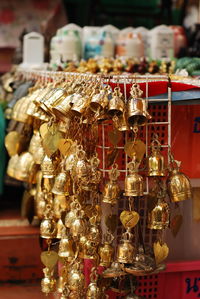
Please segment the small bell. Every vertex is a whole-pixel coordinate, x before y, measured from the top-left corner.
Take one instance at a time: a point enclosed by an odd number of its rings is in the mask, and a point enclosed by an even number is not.
[[[148,228],[150,229],[154,229],[159,230],[166,229],[169,225],[169,207],[167,203],[161,198],[159,198],[157,203],[153,210],[148,213]]]
[[[92,268],[90,276],[90,284],[88,286],[86,294],[86,299],[100,299],[101,297],[101,291],[97,284],[98,277],[97,270],[94,268]]]
[[[129,98],[127,106],[127,112],[128,124],[133,127],[137,125],[138,126],[142,126],[146,124],[146,123],[151,117],[148,112],[146,108],[146,101],[140,97],[142,94],[143,93],[138,84],[133,84],[131,89],[130,93],[132,97],[130,98]]]
[[[169,176],[167,180],[167,187],[169,196],[171,201],[173,202],[177,202],[189,199],[193,198],[192,197],[192,193],[191,184],[189,178],[179,170],[181,162],[174,160],[171,162],[175,162],[176,166],[171,170]]]
[[[133,235],[129,232],[131,231],[126,231],[122,236],[121,244],[118,245],[117,252],[117,261],[120,263],[133,263],[133,260],[136,253],[136,249],[135,248],[132,244],[131,241],[133,237]]]
[[[61,218],[63,212],[66,212],[68,208],[68,204],[69,204],[65,196],[66,195],[54,195],[53,208],[54,214],[54,218],[59,219]]]
[[[40,233],[41,237],[47,239],[51,239],[56,237],[56,224],[54,220],[52,219],[51,210],[51,206],[47,204],[45,213],[45,217],[42,221],[40,225]]]
[[[117,182],[118,176],[119,178],[120,173],[118,170],[118,165],[116,164],[115,163],[112,167],[111,171],[110,169],[109,176],[110,180],[105,186],[103,192],[103,202],[106,203],[113,204],[117,203],[117,201],[120,195],[121,191],[120,187]]]
[[[109,100],[108,112],[106,113],[112,117],[116,116],[115,115],[119,116],[123,114],[124,109],[125,105],[122,93],[121,92],[119,87],[115,87],[114,90],[113,95],[110,101]]]
[[[69,191],[71,193],[70,187],[71,189],[71,183],[70,174],[63,171],[57,175],[55,179],[54,185],[52,189],[52,193],[54,194],[61,195],[69,195]]]
[[[66,235],[65,233],[65,236],[63,235],[61,240],[60,241],[59,245],[58,256],[66,259],[67,262],[71,262],[74,259],[75,255],[72,245],[73,245],[72,239],[71,241]]]
[[[99,249],[100,263],[99,265],[105,267],[110,267],[110,266],[113,261],[114,249],[111,244],[114,238],[112,235],[113,234],[108,233],[106,236],[106,239],[104,243]]]
[[[68,274],[68,286],[71,291],[81,291],[84,287],[85,280],[83,275],[82,270],[80,266],[80,262],[77,262],[76,260],[76,264],[72,265],[72,268]]]
[[[129,174],[126,176],[125,181],[125,191],[124,195],[127,196],[135,196],[133,197],[139,196],[143,196],[144,183],[143,182],[143,177],[137,173],[136,161],[133,161],[129,163],[128,164]]]
[[[77,237],[85,234],[87,230],[87,223],[85,219],[83,218],[84,212],[83,210],[77,210],[75,214],[76,215],[74,219],[72,221],[70,227],[70,231],[73,237]]]
[[[49,158],[46,154],[41,164],[41,168],[43,175],[44,178],[53,178],[55,174],[55,168],[52,160],[53,159]]]
[[[59,119],[64,122],[67,120],[70,110],[72,106],[72,96],[70,93],[70,95],[63,97],[61,97],[57,103],[52,107],[52,110],[55,116]]]
[[[77,153],[77,160],[73,170],[74,174],[78,179],[82,179],[89,176],[89,165],[87,161],[86,160],[86,154],[84,150],[83,150],[81,146],[80,147]]]
[[[99,91],[97,90],[99,89],[95,89],[93,94],[92,97],[90,104],[90,108],[93,112],[98,113],[99,113],[104,109],[105,109],[109,102],[108,95],[108,88],[106,86],[105,88]]]
[[[61,239],[64,235],[66,232],[66,228],[64,224],[63,223],[62,219],[59,219],[56,225],[57,235],[56,233],[56,238]]]
[[[65,221],[65,225],[68,229],[69,228],[71,227],[71,223],[76,219],[76,210],[81,208],[79,203],[77,202],[72,201],[70,205],[70,211],[66,214]],[[72,198],[72,200],[74,199],[73,196],[69,198]]]
[[[41,286],[42,292],[46,294],[46,295],[48,294],[56,291],[56,279],[54,279],[50,270],[51,269],[45,268],[44,267],[43,271],[45,275],[45,276],[41,281]]]
[[[165,171],[164,158],[161,154],[160,152],[161,148],[161,145],[157,138],[156,134],[155,137],[151,144],[152,150],[151,156],[148,159],[148,176],[165,176]]]

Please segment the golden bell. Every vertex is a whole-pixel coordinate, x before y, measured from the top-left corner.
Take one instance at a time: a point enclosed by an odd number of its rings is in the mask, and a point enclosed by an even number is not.
[[[53,188],[52,189],[52,193],[59,195],[69,195],[69,193],[71,185],[70,175],[63,171],[56,176]]]
[[[130,174],[127,175],[125,179],[125,191],[124,195],[127,196],[143,196],[144,183],[143,182],[143,177],[137,173],[136,164],[136,163],[132,161],[133,162],[128,163],[128,166]]]
[[[163,200],[159,198],[158,201],[158,202],[152,211],[148,213],[148,228],[150,229],[154,229],[159,230],[166,229],[169,225],[169,207],[167,203]]]
[[[54,200],[53,204],[54,216],[56,219],[60,219],[62,215],[62,213],[67,211],[68,207],[68,203],[66,199],[65,195],[54,195]]]
[[[42,145],[43,144],[39,144],[37,149],[33,154],[33,158],[35,163],[39,165],[41,164],[44,158],[45,154],[44,149]]]
[[[86,110],[86,109],[88,106],[89,99],[88,96],[84,95],[85,96],[78,94],[73,94],[72,104],[73,102],[73,104],[70,112],[74,115],[78,117],[82,117],[81,116]]]
[[[73,219],[70,226],[70,231],[73,237],[75,237],[80,236],[85,234],[87,230],[87,225],[86,221],[83,217],[84,212],[82,210],[80,211],[76,211],[76,218]]]
[[[52,272],[51,274],[50,269],[46,268],[44,268],[43,271],[45,276],[41,281],[41,288],[43,293],[48,294],[56,291],[56,281],[52,276]]]
[[[98,274],[97,275],[97,270],[94,268],[92,268],[90,276],[90,284],[88,286],[86,293],[86,299],[100,299],[101,297],[101,291],[97,284]]]
[[[152,143],[152,152],[150,157],[148,157],[148,176],[165,176],[165,171],[164,158],[161,154],[160,152],[161,146],[158,140],[154,139]]]
[[[41,168],[43,175],[44,178],[53,178],[55,173],[55,170],[53,162],[51,158],[49,158],[46,154],[41,164]]]
[[[177,168],[176,168],[172,170],[171,171],[167,180],[167,187],[169,196],[171,201],[173,202],[177,202],[189,199],[193,198],[192,197],[192,193],[191,184],[189,179],[186,175],[179,171],[180,164],[178,162],[180,161],[175,161],[177,164]]]
[[[109,102],[108,109],[108,115],[111,115],[109,116],[114,117],[115,115],[119,116],[123,114],[124,109],[125,105],[122,93],[121,92],[119,87],[115,87],[112,98],[111,99]]]
[[[37,216],[39,219],[43,219],[44,217],[46,207],[46,203],[44,193],[43,191],[37,191],[35,197],[35,212]]]
[[[139,125],[137,126],[142,126],[146,124],[146,123],[151,117],[147,110],[146,105],[146,101],[140,97],[142,94],[143,93],[138,84],[133,84],[130,92],[131,96],[128,101],[127,106],[127,116],[129,125],[133,127],[134,126]]]
[[[99,112],[105,108],[108,104],[109,102],[108,97],[108,93],[106,88],[104,89],[99,91],[99,93],[94,94],[92,97],[90,104],[90,109],[94,112]]]
[[[56,237],[56,224],[54,220],[52,219],[46,219],[42,220],[42,221],[40,225],[40,233],[41,237],[47,239],[51,239]]]
[[[72,102],[73,96],[71,95],[67,95],[69,96],[61,97],[60,100],[52,107],[52,111],[57,118],[64,122],[66,122],[66,121],[68,118],[69,111],[70,111],[72,106]]]
[[[46,112],[51,114],[52,112],[53,114],[52,110],[53,106],[60,98],[66,94],[66,91],[62,88],[54,88],[52,92],[41,101],[41,103],[40,107]]]
[[[117,164],[114,164],[112,168],[109,173],[109,176],[110,180],[105,186],[103,192],[103,200],[101,200],[105,203],[113,204],[117,203],[117,201],[120,195],[121,191],[120,187],[117,182],[117,180],[120,174],[117,168],[118,168]]]
[[[70,239],[66,236],[64,237],[60,240],[59,247],[58,256],[66,259],[67,262],[71,262],[74,259],[75,255],[74,251],[72,246],[73,244],[72,240],[68,240]]]
[[[136,253],[136,250],[134,246],[132,245],[131,240],[133,236],[130,232],[126,231],[122,236],[121,244],[118,245],[117,252],[117,261],[120,263],[133,263],[133,260]]]
[[[96,251],[96,243],[93,241],[88,239],[88,241],[87,239],[83,246],[83,253],[82,258],[87,259],[96,259],[97,256]]]
[[[15,104],[13,108],[11,117],[13,120],[20,121],[18,120],[21,107],[25,103],[27,96],[20,98]]]
[[[33,179],[29,176],[32,175],[31,172],[33,168],[34,164],[33,156],[28,152],[23,152],[19,157],[15,170],[14,176],[17,180],[29,182]]]
[[[7,175],[13,178],[15,178],[15,171],[17,164],[18,166],[18,161],[19,157],[16,153],[16,155],[12,156],[9,160],[7,168]]]
[[[88,176],[89,175],[89,171],[90,171],[89,165],[85,158],[85,152],[83,150],[79,150],[77,154],[77,160],[75,168],[74,166],[74,171],[78,179],[79,177],[80,179]]]
[[[16,114],[15,120],[16,120],[23,123],[30,123],[32,122],[30,117],[27,113],[28,108],[31,102],[30,96],[26,96],[23,101],[22,101],[20,106],[17,112],[17,116]]]
[[[71,223],[75,220],[76,216],[76,211],[74,209],[70,210],[66,215],[65,220],[65,226],[69,228],[71,227]]]
[[[110,267],[110,266],[113,261],[114,249],[109,242],[105,242],[104,245],[100,246],[99,251],[100,260],[100,264],[98,265],[105,267]]]
[[[84,276],[79,266],[80,266],[80,264],[76,262],[77,263],[72,266],[72,270],[68,273],[68,286],[71,291],[81,291],[84,287],[84,285],[85,281]]]
[[[56,238],[60,239],[64,236],[66,232],[66,228],[62,220],[63,219],[59,219],[57,222],[56,227],[57,235],[56,233]]]

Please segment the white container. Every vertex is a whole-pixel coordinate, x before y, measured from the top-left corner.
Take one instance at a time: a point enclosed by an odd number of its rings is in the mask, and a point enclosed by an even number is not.
[[[142,40],[138,34],[134,33],[129,33],[125,36],[123,35],[119,36],[117,43],[116,50],[116,55],[125,58],[134,58],[139,59],[143,57],[144,57],[144,45]]]
[[[150,30],[149,34],[150,48],[150,57],[153,59],[166,59],[166,60],[170,59],[174,57],[174,34],[172,29],[165,25],[160,25],[151,30]]]
[[[108,24],[108,25],[103,26],[100,30],[101,33],[106,32],[110,33],[112,37],[114,42],[116,42],[116,41],[118,38],[120,31],[118,28],[112,25]]]
[[[82,57],[83,55],[84,59],[87,59],[91,57],[96,57],[94,56],[99,55],[99,52],[100,50],[96,48],[99,47],[99,38],[100,28],[102,27],[92,26],[86,26],[83,28],[82,41],[82,51],[83,49]]]
[[[41,67],[44,63],[44,36],[36,32],[32,32],[25,35],[24,34],[23,43],[23,62],[21,66],[24,67]]]
[[[52,37],[50,44],[50,64],[55,64],[59,65],[61,63],[61,59],[62,45],[61,47],[62,41],[62,33],[61,29],[58,29],[56,35]]]
[[[64,31],[62,35],[61,50],[61,57],[63,62],[74,60],[80,60],[81,58],[81,42],[80,37],[78,31],[72,30],[66,30],[68,31]]]
[[[115,51],[115,44],[112,36],[110,32],[107,32],[105,31],[103,32],[102,33],[99,41],[100,45],[100,54],[98,54],[102,57],[105,57],[110,58],[114,57]]]
[[[145,57],[148,57],[149,55],[149,30],[146,28],[141,26],[136,28],[135,28],[133,32],[140,35],[141,38],[143,42],[144,46],[144,53]]]

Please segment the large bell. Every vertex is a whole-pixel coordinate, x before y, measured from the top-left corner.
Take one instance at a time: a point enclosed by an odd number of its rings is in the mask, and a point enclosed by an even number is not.
[[[136,165],[137,164],[133,161],[128,164],[129,174],[126,176],[125,181],[125,191],[124,195],[127,196],[135,196],[133,197],[139,196],[143,196],[143,192],[144,186],[143,177],[137,173]]]
[[[148,176],[165,176],[165,172],[164,157],[160,154],[161,146],[160,142],[156,139],[155,138],[152,142],[151,147],[152,147],[152,151],[151,155],[148,159]]]
[[[179,171],[180,163],[177,161],[173,161],[176,162],[177,167],[172,170],[171,171],[167,180],[167,187],[170,199],[173,202],[177,202],[185,200],[190,199],[192,198],[192,194],[191,185],[189,178],[186,175]]]
[[[136,249],[135,248],[132,244],[131,242],[133,235],[129,232],[127,231],[122,235],[122,239],[120,244],[118,245],[117,252],[117,261],[120,263],[133,263],[133,260],[136,253]]]
[[[166,229],[169,225],[169,207],[167,203],[162,199],[159,198],[157,203],[153,210],[148,213],[148,228],[150,229],[154,229],[159,230]]]

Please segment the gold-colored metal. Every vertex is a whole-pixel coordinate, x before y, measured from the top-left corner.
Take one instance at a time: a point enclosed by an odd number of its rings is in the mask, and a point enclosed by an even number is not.
[[[133,263],[133,260],[136,253],[136,249],[135,248],[131,242],[133,235],[129,232],[131,231],[126,231],[122,236],[121,243],[118,245],[117,250],[117,261],[120,263]]]
[[[16,155],[12,156],[9,160],[7,168],[7,173],[10,177],[15,178],[15,174],[16,166],[18,165],[18,161],[19,157],[16,153]]]
[[[17,163],[15,168],[14,177],[19,180],[22,181],[31,182],[33,178],[29,176],[34,175],[32,173],[34,165],[34,162],[33,157],[29,152],[25,152],[20,155]],[[35,174],[36,176],[36,173]]]
[[[52,111],[57,118],[64,122],[68,119],[69,115],[69,113],[73,104],[72,103],[73,95],[69,94],[71,95],[63,96],[61,97],[57,103],[56,102],[52,108]]]
[[[92,268],[90,276],[90,284],[88,286],[86,293],[86,299],[100,299],[102,297],[100,288],[98,287],[97,283],[98,277],[97,270],[94,268]]]
[[[42,292],[46,294],[46,295],[48,294],[56,291],[56,278],[55,280],[52,276],[52,271],[50,269],[46,268],[44,268],[43,271],[45,275],[45,276],[41,281],[41,286]]]
[[[111,99],[109,102],[108,109],[108,114],[112,117],[116,116],[115,115],[119,116],[123,114],[125,105],[122,93],[121,92],[119,87],[115,87],[112,98]]]
[[[110,233],[107,233],[106,237],[104,244],[99,247],[100,264],[98,265],[106,267],[110,267],[111,263],[113,262],[114,250],[114,249],[111,244],[114,238]]]
[[[43,220],[42,221],[40,225],[40,233],[41,237],[47,239],[51,239],[56,237],[56,225],[55,221],[51,218],[47,218]]]
[[[71,190],[71,181],[70,174],[63,171],[57,175],[55,179],[54,185],[52,189],[52,193],[59,195],[70,195],[72,191]]]
[[[69,262],[73,260],[75,256],[75,255],[72,245],[73,247],[73,241],[67,237],[66,235],[62,237],[60,241],[59,246],[58,256],[59,256],[63,258],[65,258],[66,261]]]
[[[161,230],[166,229],[169,225],[169,207],[168,205],[163,199],[159,198],[157,203],[153,210],[148,213],[148,228],[151,229]]]
[[[68,286],[71,291],[80,291],[84,288],[84,284],[85,280],[84,281],[84,276],[80,268],[80,262],[76,262],[76,263],[72,265],[72,267],[69,272],[68,275]]]
[[[114,164],[109,174],[110,181],[106,183],[105,187],[104,185],[103,196],[103,201],[104,203],[115,204],[117,203],[117,201],[119,198],[121,191],[119,184],[118,185],[117,180],[120,174],[118,170],[118,165],[116,164]]]
[[[148,176],[165,176],[166,172],[165,169],[164,158],[161,154],[161,145],[157,138],[157,136],[155,136],[155,137],[151,144],[152,152],[150,156],[149,158],[148,156]]]
[[[53,178],[55,175],[55,169],[52,159],[46,155],[45,156],[41,164],[41,168],[43,175],[44,178]]]
[[[180,162],[175,160],[174,161],[176,164],[175,168],[173,168],[170,172],[169,176],[167,180],[167,187],[170,199],[173,202],[177,202],[186,200],[192,198],[192,190],[190,181],[188,177],[179,170],[180,166]]]
[[[125,191],[124,195],[127,196],[143,196],[143,192],[144,186],[143,177],[137,173],[137,169],[136,164],[133,160],[132,162],[128,163],[129,174],[126,176],[125,181]]]
[[[143,94],[141,93],[143,93],[140,88],[138,84],[133,84],[130,92],[131,96],[128,101],[127,106],[127,116],[129,125],[133,127],[134,126],[136,125],[141,126],[145,125],[146,123],[151,117],[147,110],[147,104],[145,100],[139,97]]]

